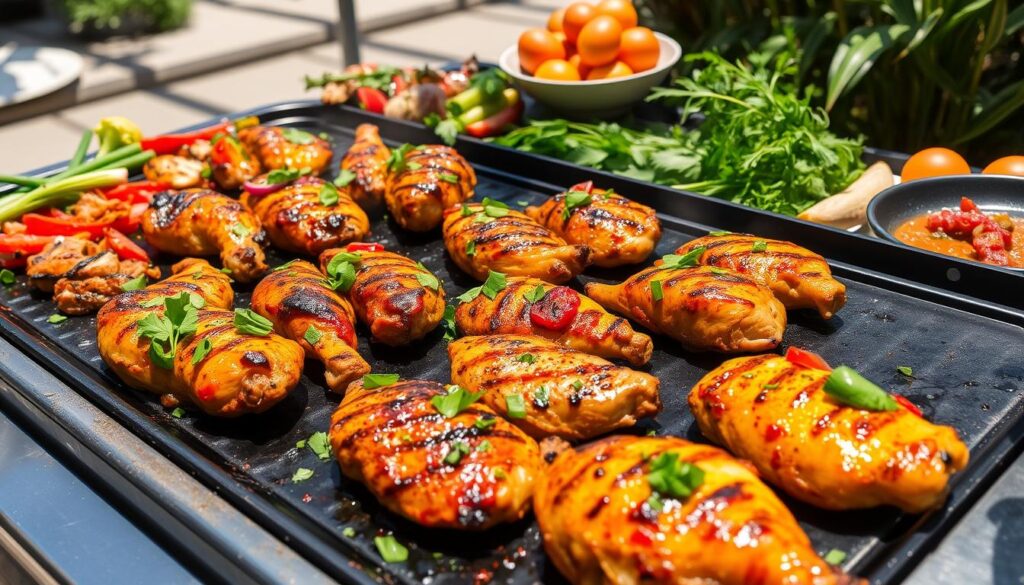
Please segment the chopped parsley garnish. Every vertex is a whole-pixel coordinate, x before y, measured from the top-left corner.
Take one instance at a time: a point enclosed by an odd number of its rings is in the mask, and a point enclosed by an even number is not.
[[[290,143],[300,145],[306,145],[314,143],[316,137],[310,133],[296,128],[286,127],[281,129],[282,136]]]
[[[458,335],[457,326],[455,322],[455,307],[451,305],[446,305],[441,325],[444,333],[443,338],[448,341],[456,339]]]
[[[732,235],[732,232],[728,231],[724,231],[716,230],[714,231],[710,231],[709,230],[708,235],[718,237],[723,236]]]
[[[337,177],[334,179],[333,184],[337,187],[342,188],[348,186],[351,182],[357,178],[357,174],[350,170],[346,169],[342,169]]]
[[[415,274],[415,277],[420,284],[425,287],[436,291],[440,288],[440,283],[436,276],[430,272],[422,263],[417,263],[417,266],[425,272]]]
[[[582,389],[584,385],[582,381],[577,379],[572,384],[573,388],[578,391],[578,390]]]
[[[477,445],[476,450],[479,452],[485,452],[489,451],[493,448],[489,440],[484,440]]]
[[[47,323],[53,324],[57,324],[66,321],[67,317],[63,315],[59,314],[51,314],[47,319]]]
[[[197,332],[199,300],[204,304],[203,298],[185,291],[173,296],[157,297],[151,301],[159,301],[154,304],[144,303],[143,306],[155,307],[164,304],[164,314],[150,313],[138,322],[139,335],[150,340],[149,356],[156,366],[166,369],[172,368],[178,342],[182,339]]]
[[[651,462],[647,479],[653,491],[658,493],[662,497],[668,497],[680,499],[688,498],[704,481],[704,472],[697,466],[685,461],[680,461],[678,453],[663,453]]]
[[[309,325],[302,338],[311,346],[315,346],[321,338],[322,336],[321,332],[312,325]]]
[[[8,269],[2,269],[0,272],[0,283],[7,287],[11,286],[16,283],[16,278],[15,273]]]
[[[585,206],[592,203],[592,197],[590,193],[583,191],[570,191],[566,193],[562,215],[562,220],[568,220],[573,212],[576,208]]]
[[[212,349],[212,343],[209,338],[203,338],[199,343],[196,348],[191,359],[191,364],[195,365],[201,362],[209,353]]]
[[[450,450],[444,459],[444,462],[450,465],[457,465],[464,455],[468,455],[470,452],[470,445],[464,441],[456,441],[452,443]]]
[[[650,281],[650,288],[653,301],[661,301],[664,295],[663,290],[663,286],[661,281]]]
[[[825,562],[831,565],[839,565],[844,562],[847,557],[847,553],[841,550],[837,549],[832,549],[822,558]]]
[[[230,233],[232,237],[236,242],[240,242],[250,235],[252,233],[251,229],[244,225],[240,223],[236,223],[231,226]]]
[[[447,394],[433,396],[430,402],[436,410],[447,418],[453,418],[477,401],[483,396],[483,392],[473,393],[468,391],[460,386],[454,385],[449,387]]]
[[[674,255],[676,254],[667,255],[662,258],[663,262],[663,267],[668,268],[682,268],[696,266],[701,256],[706,250],[706,246],[697,246],[685,254],[681,255]]]
[[[524,298],[531,303],[535,303],[541,300],[545,296],[546,292],[544,285],[537,285],[533,290],[528,292],[524,294]]]
[[[476,253],[476,243],[475,239],[471,239],[466,243],[465,250],[466,255],[470,257],[474,256]]]
[[[234,318],[233,323],[235,327],[240,333],[257,336],[265,336],[270,334],[273,329],[273,325],[268,319],[249,309],[240,309],[236,308],[234,312]]]
[[[764,240],[754,240],[752,247],[752,252],[766,252],[768,243]]]
[[[542,386],[534,392],[533,399],[533,403],[539,408],[546,408],[550,405],[549,400],[550,396],[549,391],[546,386]]]
[[[908,366],[897,366],[897,371],[901,374],[908,377],[913,377],[913,371],[912,367]]]
[[[335,255],[328,264],[326,271],[329,279],[329,283],[332,288],[346,292],[351,288],[355,280],[356,272],[356,268],[361,260],[361,255],[358,253],[342,252]]]
[[[379,536],[374,538],[374,543],[383,560],[388,563],[396,563],[405,562],[408,558],[409,550],[397,541],[393,535],[387,536]]]
[[[335,206],[339,201],[339,193],[337,187],[331,183],[324,183],[319,192],[319,200],[322,205],[327,206]]]
[[[148,284],[148,277],[144,274],[125,282],[121,286],[122,291],[126,291],[139,290],[145,288]]]
[[[331,453],[330,449],[329,440],[327,433],[322,431],[318,431],[313,433],[305,442],[305,446],[309,448],[321,461],[326,461],[330,460]]]
[[[448,182],[454,184],[459,184],[459,178],[456,174],[444,172],[439,174],[439,178],[443,181]]]
[[[270,185],[274,185],[293,182],[300,177],[300,170],[294,169],[273,169],[266,175],[265,182]]]
[[[472,288],[456,298],[462,302],[470,302],[481,294],[492,300],[496,297],[497,293],[506,288],[507,284],[506,276],[502,273],[489,270],[488,276],[483,285]]]
[[[480,418],[475,421],[474,425],[477,429],[484,430],[488,429],[494,426],[497,422],[497,418],[493,417],[488,418]]]
[[[388,160],[387,165],[390,170],[395,173],[403,171],[407,168],[406,157],[409,152],[415,149],[414,145],[406,143],[391,151],[391,155]]]
[[[507,415],[511,418],[525,418],[526,412],[525,402],[522,396],[517,394],[509,394],[505,396]]]
[[[342,535],[347,538],[353,538],[356,534],[356,533],[355,529],[349,526],[350,527],[345,527],[342,531]]]
[[[529,353],[521,354],[516,361],[524,363],[531,364],[535,363],[536,359],[534,355]]]
[[[179,419],[185,414],[185,410],[181,407],[176,407],[170,413],[173,418]]]
[[[373,373],[364,375],[362,379],[364,388],[367,389],[374,389],[391,385],[397,382],[400,378],[399,374],[371,374]]]
[[[291,479],[292,483],[298,483],[310,479],[314,474],[313,470],[307,468],[303,468],[299,467],[294,473]]]

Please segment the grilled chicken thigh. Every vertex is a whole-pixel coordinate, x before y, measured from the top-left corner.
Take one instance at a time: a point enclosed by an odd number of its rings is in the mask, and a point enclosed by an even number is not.
[[[449,392],[438,382],[410,380],[367,391],[359,381],[350,387],[332,418],[329,437],[343,474],[362,483],[390,510],[426,527],[482,530],[501,523],[520,520],[528,510],[535,481],[541,462],[538,446],[532,439],[481,404],[472,404],[448,419],[433,403]]]
[[[470,301],[460,304],[455,311],[455,321],[461,333],[465,335],[515,334],[524,335],[530,334],[543,337],[575,350],[610,359],[624,359],[635,365],[643,365],[650,359],[654,344],[649,336],[634,331],[627,320],[611,315],[591,299],[565,287],[557,287],[538,279],[522,277],[509,277],[503,290],[497,292],[493,300],[482,294]],[[563,329],[552,329],[542,321],[530,316],[534,308],[542,309],[546,303],[557,302],[564,295],[578,298],[578,307],[573,317]],[[535,301],[528,300],[527,295],[535,295],[539,289],[543,296]],[[548,293],[557,288],[561,291],[549,297]]]
[[[574,197],[588,197],[583,205],[577,205],[566,211],[568,193],[562,193],[550,198],[540,206],[530,206],[525,209],[526,214],[572,244],[586,245],[590,250],[590,259],[592,264],[603,267],[612,267],[643,262],[651,254],[661,237],[661,228],[654,209],[632,201],[620,195],[597,188],[587,183],[570,189]],[[569,199],[569,203],[575,203],[575,199]]]
[[[475,392],[484,391],[483,402],[535,438],[554,436],[569,440],[581,440],[635,424],[637,419],[655,415],[660,409],[659,380],[651,375],[615,365],[601,358],[573,350],[537,336],[495,335],[462,338],[448,345],[452,382]]]
[[[688,349],[728,352],[763,351],[776,347],[780,343],[786,324],[786,310],[767,288],[736,272],[710,267],[649,267],[618,285],[587,283],[586,294],[605,307],[634,319],[649,329],[677,339]],[[655,291],[661,291],[661,299],[657,300]]]
[[[242,186],[245,182],[253,179],[262,172],[262,168],[257,158],[233,135],[225,134],[214,138],[207,149],[198,141],[187,147],[187,151],[208,162],[213,180],[220,189],[233,190]],[[204,152],[207,156],[201,156]]]
[[[257,215],[275,247],[292,252],[314,256],[328,248],[363,239],[369,233],[370,225],[367,215],[350,197],[347,188],[339,189],[318,178],[304,177],[275,192],[261,196],[255,196],[245,190],[240,201]],[[326,189],[327,204],[320,193]],[[330,203],[333,194],[337,194],[337,202]]]
[[[350,253],[343,249],[332,249],[324,252],[320,257],[321,269],[330,276],[331,261],[339,254],[356,255],[354,280],[347,292],[348,298],[354,306],[356,315],[370,330],[374,340],[392,346],[405,345],[422,338],[437,327],[443,317],[445,309],[445,296],[439,280],[422,265],[404,256],[382,250],[363,250]]]
[[[938,506],[944,501],[950,476],[968,464],[968,450],[951,427],[935,425],[902,407],[895,411],[872,412],[844,405],[825,393],[823,386],[830,372],[798,366],[777,355],[764,355],[731,359],[705,376],[691,391],[688,402],[704,435],[757,466],[762,476],[795,497],[824,508],[845,509],[895,505],[908,512],[919,512]]]
[[[302,370],[303,352],[297,343],[276,335],[258,336],[240,333],[233,324],[233,314],[227,310],[233,299],[229,278],[203,260],[187,259],[175,264],[172,277],[141,290],[125,292],[104,305],[97,317],[98,349],[105,363],[129,386],[158,394],[166,407],[189,402],[210,415],[229,417],[265,411],[285,397],[297,383]],[[173,297],[183,293],[199,296],[206,303],[197,313],[196,331],[178,342],[170,369],[155,364],[150,355],[151,339],[140,335],[140,321],[150,315],[164,315],[164,297]],[[197,354],[205,346],[205,353]]]
[[[184,256],[195,255],[203,256],[219,254],[223,265],[235,279],[244,282],[255,280],[266,271],[265,255],[260,244],[264,235],[258,218],[238,201],[211,190],[203,189],[191,189],[182,191],[168,191],[155,195],[150,207],[142,217],[142,231],[148,243],[160,251]]]
[[[202,161],[188,157],[171,154],[154,156],[143,165],[143,173],[148,180],[165,183],[175,189],[184,189],[203,186],[205,182],[202,173],[205,165]]]
[[[337,392],[343,392],[350,383],[370,372],[370,367],[356,351],[357,343],[354,326],[354,312],[348,301],[339,296],[326,282],[322,274],[309,262],[296,260],[270,273],[257,284],[253,291],[251,303],[252,309],[272,322],[277,333],[300,344],[307,356],[323,363],[328,387]]]
[[[534,277],[555,284],[561,284],[581,273],[589,261],[589,247],[569,244],[549,230],[520,212],[478,203],[471,203],[448,210],[443,227],[444,244],[453,261],[464,271],[482,282],[491,270],[513,276]]]
[[[263,126],[254,126],[239,130],[238,138],[248,151],[255,156],[264,170],[284,169],[299,170],[308,169],[313,176],[321,174],[330,162],[332,157],[332,152],[329,142],[306,131],[290,128]]]
[[[390,215],[403,228],[418,232],[431,231],[442,222],[444,210],[472,198],[476,184],[476,175],[469,163],[454,149],[440,145],[426,145],[407,151],[403,160],[392,166],[387,182],[385,200]]]
[[[822,256],[789,242],[759,238],[755,236],[736,234],[707,235],[689,242],[678,249],[675,254],[685,254],[699,247],[705,248],[698,260],[700,264],[730,269],[741,273],[770,288],[777,298],[789,309],[812,308],[818,310],[822,317],[828,319],[846,303],[845,286],[833,278],[828,264]]]
[[[387,166],[391,153],[381,139],[378,127],[371,124],[361,124],[356,128],[355,141],[342,160],[340,167],[342,171],[350,171],[356,175],[349,185],[350,196],[365,210],[376,210],[381,208],[384,202],[388,172]]]
[[[563,453],[540,475],[533,504],[548,557],[573,585],[672,583],[679,585],[766,585],[791,584],[814,585],[848,585],[865,582],[840,573],[817,556],[810,542],[788,509],[745,463],[736,460],[718,448],[674,438],[616,436]],[[696,466],[703,474],[703,480],[688,497],[655,496],[652,478],[656,466],[674,456],[678,463]]]

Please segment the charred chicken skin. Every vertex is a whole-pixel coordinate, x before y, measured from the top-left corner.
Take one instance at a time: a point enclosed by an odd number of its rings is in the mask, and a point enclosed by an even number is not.
[[[635,365],[643,365],[650,359],[654,344],[649,336],[634,331],[627,320],[610,314],[594,301],[566,287],[557,287],[538,279],[522,277],[508,277],[505,288],[497,293],[493,300],[482,294],[470,301],[460,304],[455,311],[455,320],[460,333],[471,336],[501,334],[537,335],[578,351],[609,359],[624,359]],[[552,307],[554,311],[573,309],[573,316],[562,325],[554,326],[534,315],[535,311],[544,310],[551,303],[568,305],[564,307]],[[542,290],[540,298],[532,302],[527,296],[534,297]],[[557,288],[558,292],[548,295]]]
[[[354,143],[343,158],[340,167],[342,171],[350,171],[356,176],[348,186],[352,199],[365,210],[377,210],[383,206],[387,182],[388,172],[387,166],[391,153],[381,139],[378,127],[371,124],[361,124],[356,130]]]
[[[756,466],[764,478],[799,499],[827,509],[850,509],[892,504],[912,514],[939,506],[944,501],[950,476],[968,464],[968,450],[951,427],[935,425],[901,406],[897,411],[873,412],[841,404],[823,390],[829,371],[801,367],[775,354],[731,359],[705,376],[691,391],[688,401],[703,434]]]
[[[299,170],[308,169],[313,176],[321,174],[331,161],[332,151],[329,142],[306,131],[290,128],[263,126],[253,126],[239,130],[238,138],[242,144],[257,160],[264,170],[283,169]]]
[[[203,256],[219,254],[223,265],[237,281],[248,282],[256,279],[268,270],[261,244],[264,234],[257,216],[235,200],[211,190],[201,189],[190,189],[182,191],[168,191],[155,195],[150,207],[142,217],[142,231],[148,243],[158,250],[183,256],[196,255]]]
[[[313,256],[333,246],[343,245],[349,242],[361,240],[369,233],[370,223],[366,214],[350,197],[346,188],[337,188],[318,178],[303,177],[275,192],[261,196],[255,196],[245,190],[240,201],[257,215],[275,247],[288,251]],[[330,204],[324,202],[320,192],[326,188],[331,195],[337,192],[337,201]]]
[[[366,250],[348,253],[345,249],[332,249],[324,252],[320,258],[322,271],[329,276],[331,261],[339,254],[355,254],[358,260],[355,264],[355,278],[347,292],[358,319],[368,326],[374,340],[392,346],[406,345],[424,337],[437,327],[444,315],[445,307],[444,291],[436,277],[420,264],[404,256],[382,250]]]
[[[513,276],[534,277],[555,284],[565,283],[583,271],[589,262],[590,249],[586,246],[569,244],[546,228],[520,212],[500,208],[503,215],[492,217],[495,208],[478,203],[470,203],[448,210],[443,227],[444,244],[453,261],[464,271],[479,280],[484,281],[491,270]]]
[[[202,175],[205,166],[202,161],[185,156],[169,154],[155,156],[147,161],[143,167],[143,172],[147,180],[164,183],[175,189],[184,189],[203,186],[206,182]]]
[[[867,583],[840,573],[817,556],[809,540],[787,508],[747,465],[717,448],[675,438],[615,436],[560,454],[537,482],[534,506],[547,554],[557,568],[574,585],[659,583],[725,585],[776,585],[785,583],[813,585],[850,585]],[[704,476],[688,497],[672,497],[655,492],[651,474],[659,473],[653,468],[668,458],[697,467]]]
[[[366,390],[360,381],[352,385],[332,417],[329,436],[333,450],[345,475],[364,484],[386,508],[426,527],[480,530],[502,523],[520,520],[527,513],[541,462],[538,445],[520,430],[499,417],[488,407],[479,403],[472,404],[448,418],[431,402],[442,398],[449,392],[442,384],[430,381],[407,380],[379,389]]]
[[[323,362],[328,388],[342,393],[350,383],[370,372],[370,367],[357,352],[353,310],[348,301],[341,297],[329,286],[320,272],[309,262],[297,260],[267,275],[254,287],[251,303],[252,309],[272,322],[277,333],[300,344],[308,357]]]
[[[159,394],[165,407],[181,403],[192,404],[207,414],[228,417],[265,411],[284,398],[298,382],[303,366],[303,350],[297,343],[274,334],[259,336],[240,333],[233,324],[233,313],[227,310],[233,299],[229,277],[202,260],[186,259],[175,265],[171,277],[141,290],[125,292],[104,305],[97,317],[98,349],[105,363],[130,387]],[[204,307],[198,310],[196,331],[178,342],[170,369],[158,366],[150,356],[151,339],[140,334],[140,322],[149,315],[164,315],[164,297],[174,297],[184,292],[204,299]],[[202,346],[207,352],[195,357]]]
[[[572,244],[585,245],[590,249],[591,264],[602,267],[612,267],[643,262],[653,251],[661,236],[661,228],[654,209],[632,201],[620,195],[584,184],[569,190],[576,194],[586,193],[589,197],[589,202],[573,207],[567,213],[566,208],[568,193],[558,194],[539,206],[531,206],[524,209],[527,215]],[[582,186],[590,191],[577,191]]]
[[[637,419],[655,415],[660,409],[659,380],[651,375],[613,364],[601,358],[580,352],[536,336],[495,335],[463,338],[448,344],[452,382],[475,392],[484,392],[482,401],[535,438],[554,436],[568,440],[581,440],[635,424]]]
[[[386,188],[385,201],[391,217],[402,227],[411,231],[422,232],[433,230],[442,222],[444,210],[472,198],[476,184],[475,172],[468,162],[454,149],[440,145],[427,145],[407,151],[402,160],[392,165]]]
[[[677,339],[688,349],[727,352],[762,351],[772,349],[780,343],[786,324],[786,309],[772,294],[770,290],[747,277],[732,271],[703,266],[681,268],[656,266],[645,269],[618,285],[587,283],[585,293],[603,306],[633,319],[649,329]]]
[[[748,235],[734,234],[704,236],[689,242],[678,249],[675,254],[685,254],[700,247],[705,248],[698,260],[700,264],[734,270],[770,288],[787,309],[814,308],[827,320],[846,303],[845,286],[833,278],[829,266],[823,257],[802,247],[785,241],[769,240]]]

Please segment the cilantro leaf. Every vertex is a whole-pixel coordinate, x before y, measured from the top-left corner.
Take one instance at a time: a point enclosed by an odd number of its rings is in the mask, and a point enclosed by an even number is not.
[[[452,418],[467,408],[483,396],[483,392],[475,393],[470,392],[460,386],[450,386],[447,394],[433,396],[430,401],[436,410],[447,418]]]
[[[249,309],[240,309],[236,308],[234,312],[234,325],[240,333],[258,336],[265,336],[270,334],[273,330],[273,324],[267,319],[261,315]]]
[[[334,179],[333,184],[337,187],[342,188],[348,186],[351,182],[357,178],[357,174],[350,170],[346,169],[342,169],[339,173],[338,177]]]
[[[364,388],[367,389],[374,389],[391,385],[399,381],[400,377],[399,374],[371,374],[373,373],[364,375],[362,379]]]

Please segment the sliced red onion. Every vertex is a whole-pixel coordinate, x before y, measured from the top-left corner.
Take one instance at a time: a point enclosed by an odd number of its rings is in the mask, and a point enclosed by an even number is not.
[[[267,184],[269,183],[257,183],[250,181],[244,181],[243,188],[253,196],[260,197],[268,195],[282,189],[290,183]]]

